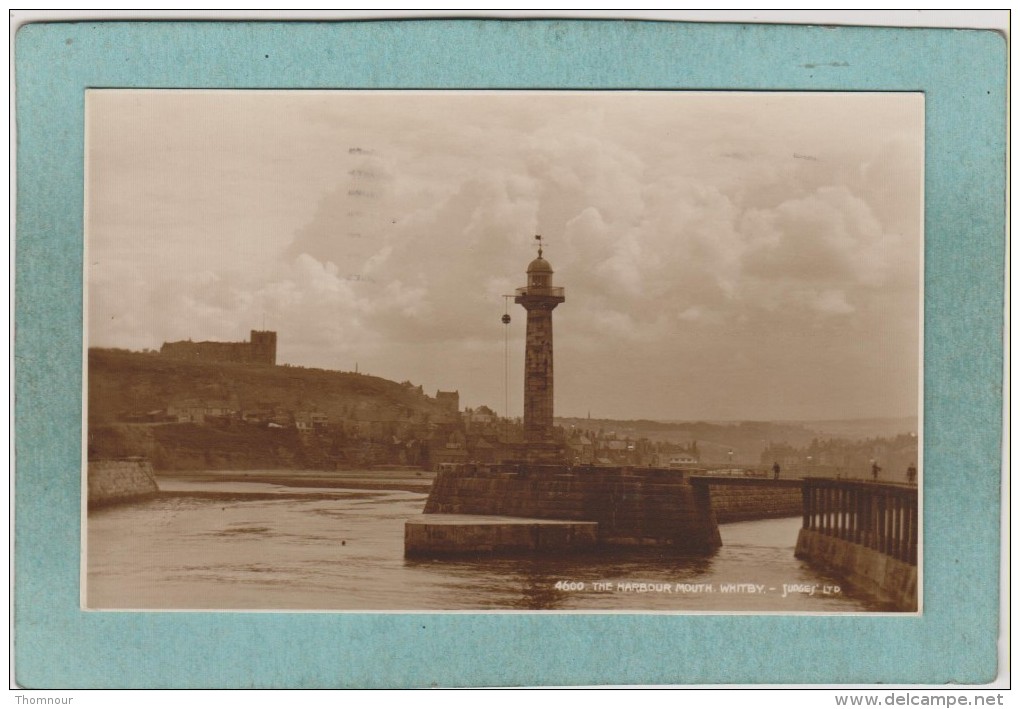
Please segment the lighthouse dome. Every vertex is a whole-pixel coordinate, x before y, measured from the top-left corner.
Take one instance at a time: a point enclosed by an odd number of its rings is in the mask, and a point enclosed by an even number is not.
[[[538,273],[546,273],[550,274],[553,273],[551,265],[543,258],[540,256],[530,263],[527,269],[527,274]]]

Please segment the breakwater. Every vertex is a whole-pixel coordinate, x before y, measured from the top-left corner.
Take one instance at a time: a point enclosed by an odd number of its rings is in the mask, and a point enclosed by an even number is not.
[[[90,508],[133,500],[155,494],[159,489],[154,477],[151,464],[147,459],[136,458],[115,460],[97,460],[88,462],[88,504]]]
[[[708,488],[712,509],[719,524],[725,523],[784,517],[802,516],[802,481],[789,479],[747,478],[705,475],[692,475],[690,481],[695,487],[704,486]]]
[[[441,472],[437,475],[424,510],[425,514],[471,515],[597,522],[597,543],[601,546],[663,546],[689,553],[708,553],[718,548],[721,542],[707,487],[692,485],[683,471],[653,468],[583,467],[524,464],[506,464],[497,466],[466,466],[460,470]]]

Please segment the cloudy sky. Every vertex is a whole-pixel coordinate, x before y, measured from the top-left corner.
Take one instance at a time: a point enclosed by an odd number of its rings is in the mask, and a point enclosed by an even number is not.
[[[362,372],[461,393],[462,405],[504,408],[504,295],[523,285],[538,233],[567,300],[554,314],[557,415],[665,419],[822,419],[912,415],[917,412],[923,159],[923,99],[917,94],[697,93],[551,93],[186,92],[118,90],[87,92],[86,224],[89,345],[143,349],[180,339],[240,341],[262,326],[279,332],[279,362]],[[520,415],[525,313],[510,303],[510,414]]]

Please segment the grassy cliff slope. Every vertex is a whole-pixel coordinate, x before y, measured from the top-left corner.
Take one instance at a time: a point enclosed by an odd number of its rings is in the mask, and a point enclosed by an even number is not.
[[[405,439],[420,439],[429,429],[429,424],[450,421],[454,416],[417,387],[361,374],[294,367],[176,361],[150,353],[94,349],[89,351],[88,382],[88,449],[90,458],[148,457],[157,470],[239,469],[319,469],[371,459],[379,463],[411,462],[391,436],[383,435],[382,430],[401,430]],[[314,411],[326,414],[332,427],[303,436],[290,424],[281,428],[241,422],[238,414],[220,422],[166,423],[167,408],[184,405],[221,406],[234,412],[271,411],[275,416]],[[344,431],[353,422],[358,430],[365,422],[389,422],[382,427],[367,423],[363,432],[350,434]]]
[[[331,420],[420,422],[428,418],[435,420],[444,416],[442,407],[416,387],[362,374],[284,366],[260,366],[226,363],[203,363],[171,360],[155,354],[110,350],[90,349],[88,370],[88,419],[91,426],[121,421],[127,415],[165,409],[171,404],[192,400],[208,402],[229,402],[238,410],[255,409],[267,404],[290,411],[318,411],[327,414]]]

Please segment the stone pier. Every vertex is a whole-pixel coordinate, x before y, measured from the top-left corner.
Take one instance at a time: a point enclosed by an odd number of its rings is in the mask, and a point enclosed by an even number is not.
[[[715,518],[719,524],[734,522],[786,517],[798,517],[802,515],[802,481],[798,479],[780,479],[724,476],[707,474],[693,474],[690,479],[693,486],[707,486]]]
[[[477,516],[521,519],[587,523],[584,534],[593,529],[598,547],[661,546],[683,553],[709,554],[721,545],[718,528],[711,509],[707,488],[692,486],[682,471],[650,468],[570,467],[553,465],[522,464],[495,466],[467,466],[462,470],[440,472],[435,480],[422,517],[408,523],[408,528],[426,523],[433,517],[452,515],[464,516],[448,524],[478,526]],[[445,535],[442,549],[448,552],[447,543],[456,533],[447,529],[432,533]],[[405,528],[406,534],[418,539],[424,531]]]
[[[156,494],[159,489],[154,477],[150,462],[142,457],[112,460],[97,460],[88,462],[88,507],[92,508],[141,498]]]

